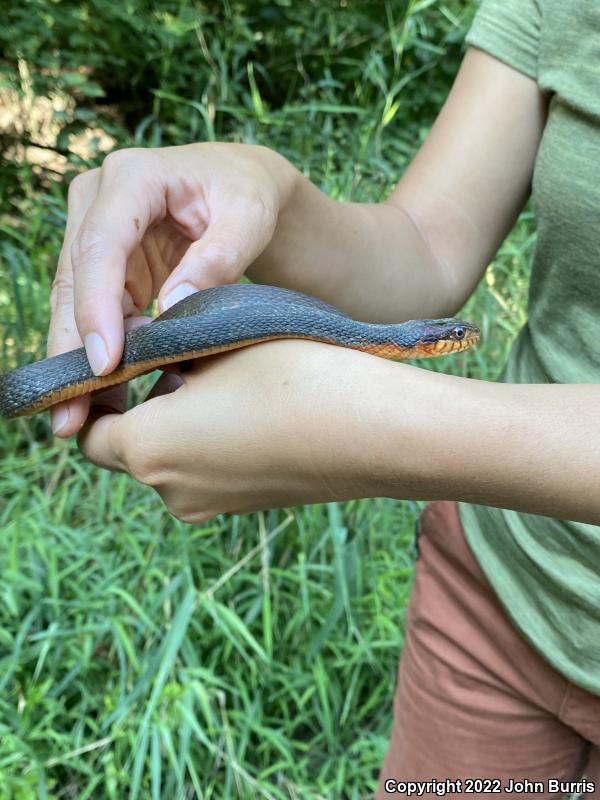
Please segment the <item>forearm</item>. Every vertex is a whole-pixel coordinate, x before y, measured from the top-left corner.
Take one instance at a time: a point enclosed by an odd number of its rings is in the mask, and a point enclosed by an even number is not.
[[[597,414],[600,387],[592,385],[505,385],[454,377],[387,361],[360,352],[293,338],[244,348],[215,359],[199,359],[192,370],[181,375],[183,385],[171,394],[166,386],[151,400],[123,414],[106,414],[85,427],[79,442],[90,461],[109,468],[125,470],[160,493],[172,513],[188,522],[198,522],[224,512],[245,513],[261,509],[382,495],[400,499],[454,499],[501,507],[600,525],[600,421]]]
[[[524,385],[498,384],[452,377],[405,366],[377,365],[381,381],[371,380],[372,392],[360,414],[368,413],[369,422],[363,422],[364,440],[356,443],[357,460],[353,467],[369,490],[365,494],[420,499],[452,499],[507,508],[559,518],[600,524],[600,423],[597,413],[600,389],[593,385]],[[370,452],[365,470],[359,453]]]
[[[394,322],[424,316],[438,317],[450,313],[448,284],[445,274],[410,217],[405,211],[387,204],[338,203],[321,192],[297,172],[290,197],[280,215],[273,241],[249,270],[250,277],[257,281],[284,286],[319,296],[360,319],[384,322]]]

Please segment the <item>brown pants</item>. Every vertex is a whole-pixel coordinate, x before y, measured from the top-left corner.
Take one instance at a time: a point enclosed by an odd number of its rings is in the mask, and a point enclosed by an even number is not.
[[[391,741],[380,777],[377,799],[406,796],[439,797],[443,794],[493,798],[494,793],[522,798],[559,797],[570,790],[582,792],[583,798],[600,797],[600,698],[572,684],[553,669],[528,643],[511,623],[466,544],[455,502],[435,502],[427,505],[420,522],[420,555],[416,565],[416,581],[408,611],[406,640],[400,664]],[[581,783],[571,788],[551,781]],[[439,781],[431,784],[403,785],[409,782]],[[459,785],[442,783],[460,779]],[[510,782],[527,781],[521,786]]]

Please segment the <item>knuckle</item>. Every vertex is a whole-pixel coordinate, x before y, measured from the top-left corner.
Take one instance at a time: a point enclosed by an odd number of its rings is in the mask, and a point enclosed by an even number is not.
[[[233,279],[237,279],[243,263],[245,252],[242,245],[232,240],[226,244],[218,242],[213,243],[210,253],[211,258],[218,267],[220,276],[226,280]]]
[[[223,242],[215,243],[214,250],[215,260],[227,278],[238,275],[245,261],[248,249],[246,243],[241,240],[243,238],[233,235],[227,243]]]
[[[97,168],[78,174],[71,182],[68,191],[68,203],[70,208],[75,205],[78,205],[88,192],[90,188],[94,183],[99,170]]]
[[[93,223],[90,221],[84,225],[75,238],[71,246],[71,259],[74,266],[79,264],[83,260],[93,260],[102,246],[102,241],[98,231]]]
[[[130,426],[125,436],[119,441],[115,441],[115,447],[119,448],[122,460],[126,469],[133,478],[140,483],[156,489],[163,488],[168,484],[168,476],[160,457],[152,447],[153,438],[143,422],[139,420]]]
[[[271,230],[275,228],[277,220],[277,214],[273,204],[268,201],[261,192],[254,189],[250,193],[248,198],[249,206],[249,210],[252,216],[258,223],[262,227]]]
[[[116,150],[108,154],[105,158],[102,164],[102,172],[109,177],[114,173],[124,171],[129,171],[136,168],[144,158],[147,152],[144,148],[123,148],[125,149]]]
[[[163,482],[162,477],[162,471],[159,467],[156,461],[148,452],[147,448],[140,443],[137,437],[132,437],[126,445],[123,452],[123,459],[126,469],[136,481],[145,485],[156,488]]]
[[[192,499],[186,492],[182,492],[178,486],[178,482],[171,480],[167,484],[154,487],[161,498],[167,510],[173,517],[186,524],[200,524],[212,519],[221,512],[205,507],[201,493],[195,494]]]
[[[58,310],[68,304],[72,304],[73,296],[73,283],[72,276],[59,270],[56,275],[52,283],[50,294],[50,306],[52,314],[56,314]]]

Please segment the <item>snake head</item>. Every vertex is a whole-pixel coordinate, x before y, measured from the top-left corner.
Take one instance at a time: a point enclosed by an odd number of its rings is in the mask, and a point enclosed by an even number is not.
[[[417,323],[423,328],[415,345],[420,352],[418,357],[432,357],[465,350],[478,342],[480,337],[480,329],[473,324],[454,318],[424,320]]]

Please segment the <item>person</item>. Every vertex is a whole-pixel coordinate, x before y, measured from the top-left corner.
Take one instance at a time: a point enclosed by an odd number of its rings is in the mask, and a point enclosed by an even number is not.
[[[540,797],[600,787],[600,513],[600,272],[598,265],[600,98],[597,61],[600,50],[600,7],[592,0],[483,0],[468,38],[469,46],[451,92],[422,148],[388,199],[376,204],[340,203],[323,194],[277,153],[259,146],[215,143],[120,151],[72,182],[64,243],[53,288],[49,354],[84,345],[95,374],[108,374],[120,360],[124,326],[139,324],[139,313],[157,295],[161,311],[195,290],[248,277],[255,281],[288,287],[323,298],[359,319],[384,322],[452,314],[465,303],[532,191],[539,229],[532,271],[528,321],[516,341],[500,383],[492,383],[440,374],[309,341],[278,341],[199,361],[188,374],[161,378],[150,400],[125,413],[89,412],[89,398],[76,399],[53,410],[53,428],[60,437],[80,433],[82,451],[97,465],[127,472],[155,489],[175,516],[198,523],[216,514],[371,496],[432,500],[421,519],[420,554],[400,669],[391,744],[380,778],[378,798],[402,792],[401,780],[473,779],[470,794],[511,793]],[[439,794],[434,784],[422,786],[424,797]]]

